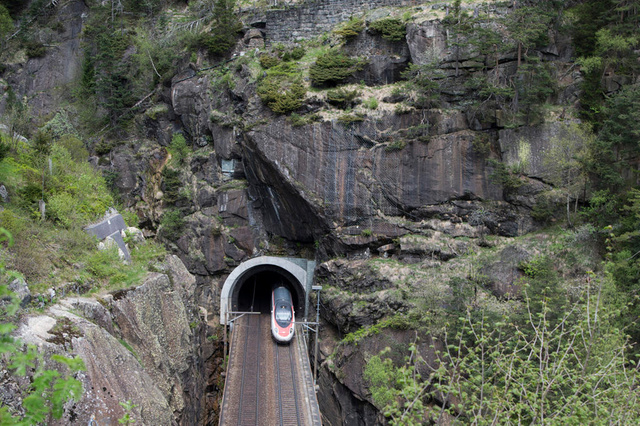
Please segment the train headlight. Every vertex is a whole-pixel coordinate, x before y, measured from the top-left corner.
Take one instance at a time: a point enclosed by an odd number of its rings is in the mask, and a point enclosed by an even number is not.
[[[293,327],[291,327],[290,330],[290,334],[294,333],[293,332]]]

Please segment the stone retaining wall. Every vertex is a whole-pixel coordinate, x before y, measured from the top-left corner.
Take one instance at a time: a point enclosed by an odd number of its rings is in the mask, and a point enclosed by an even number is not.
[[[314,0],[280,10],[268,10],[265,14],[265,29],[267,43],[290,43],[300,39],[309,39],[328,31],[338,24],[369,10],[387,6],[392,6],[396,7],[414,5],[420,3],[414,0]]]

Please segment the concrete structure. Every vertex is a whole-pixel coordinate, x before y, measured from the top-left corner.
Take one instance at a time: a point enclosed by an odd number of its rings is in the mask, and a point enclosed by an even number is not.
[[[124,258],[127,262],[131,260],[131,257],[122,236],[122,231],[128,228],[127,227],[122,216],[117,212],[115,213],[96,224],[85,227],[86,232],[97,237],[101,241],[110,238],[114,240],[124,255]]]
[[[297,318],[306,318],[309,310],[309,302],[308,298],[313,284],[313,275],[315,267],[315,261],[296,258],[284,258],[269,256],[261,256],[249,260],[236,267],[226,280],[221,291],[220,308],[220,323],[226,325],[228,320],[227,313],[238,310],[238,299],[240,291],[245,283],[254,275],[266,271],[280,275],[284,281],[290,283],[297,297],[294,303],[297,307]],[[271,286],[273,282],[260,282],[259,284]],[[303,309],[302,315],[300,315],[300,309]]]

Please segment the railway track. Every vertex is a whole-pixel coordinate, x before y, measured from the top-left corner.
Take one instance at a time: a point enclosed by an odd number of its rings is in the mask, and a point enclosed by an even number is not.
[[[274,343],[275,374],[276,395],[278,399],[277,422],[280,426],[297,425],[302,424],[301,420],[300,405],[298,398],[297,380],[295,363],[293,355],[293,342],[289,345],[284,346]]]
[[[299,340],[303,337],[296,336],[289,345],[278,345],[271,336],[270,316],[264,315],[247,315],[235,322],[219,426],[287,425],[312,426],[321,425],[319,410],[315,415],[311,410],[309,401],[314,400],[310,371],[301,369],[299,355]]]
[[[245,337],[244,347],[242,375],[238,407],[241,407],[238,417],[237,425],[258,425],[260,422],[260,381],[262,362],[260,351],[262,333],[257,333],[253,334],[247,332]],[[249,330],[260,330],[262,315],[250,315],[249,322]]]

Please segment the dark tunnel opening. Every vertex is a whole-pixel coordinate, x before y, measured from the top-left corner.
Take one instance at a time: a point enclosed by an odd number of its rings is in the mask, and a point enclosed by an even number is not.
[[[271,294],[273,289],[280,285],[287,287],[291,293],[295,309],[296,315],[304,316],[304,293],[297,280],[289,273],[278,268],[270,267],[259,267],[249,270],[236,284],[233,293],[233,310],[241,312],[253,312],[270,313]]]

